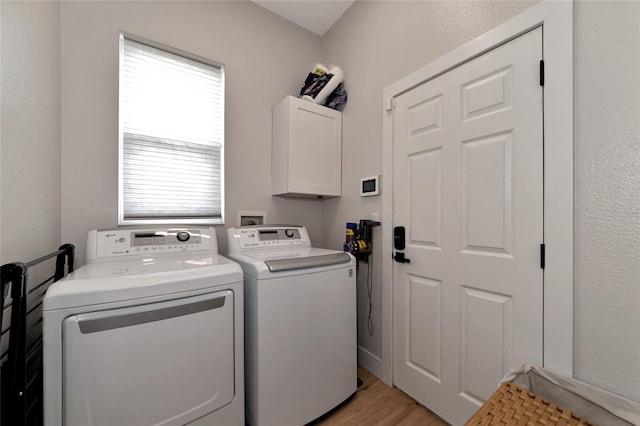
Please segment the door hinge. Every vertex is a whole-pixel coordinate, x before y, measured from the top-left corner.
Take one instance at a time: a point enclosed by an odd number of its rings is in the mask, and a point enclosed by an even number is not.
[[[393,97],[390,97],[386,99],[385,104],[385,111],[390,111],[395,107],[395,103]]]
[[[540,86],[544,86],[545,79],[545,75],[544,60],[540,60]]]
[[[545,267],[545,244],[543,243],[541,244],[540,245],[540,266],[543,270]]]

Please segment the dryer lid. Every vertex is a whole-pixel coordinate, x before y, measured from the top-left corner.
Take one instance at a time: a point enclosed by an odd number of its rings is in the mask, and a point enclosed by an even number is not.
[[[153,258],[106,263],[87,264],[79,268],[63,279],[51,285],[46,294],[43,303],[43,310],[50,310],[106,303],[127,301],[184,292],[206,289],[213,289],[233,283],[242,282],[243,276],[241,268],[235,263],[219,255],[212,256],[187,256],[179,258]]]

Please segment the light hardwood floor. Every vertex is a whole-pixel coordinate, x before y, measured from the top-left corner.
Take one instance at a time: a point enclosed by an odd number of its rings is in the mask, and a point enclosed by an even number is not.
[[[366,369],[358,366],[358,377],[364,381],[363,385],[359,387],[355,397],[342,408],[317,424],[324,426],[337,425],[356,425],[360,426],[377,425],[401,425],[444,426],[449,425],[396,387],[391,388],[374,376]]]

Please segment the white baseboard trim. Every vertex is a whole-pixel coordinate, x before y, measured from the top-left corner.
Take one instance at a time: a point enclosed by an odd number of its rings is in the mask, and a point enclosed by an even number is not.
[[[375,376],[379,378],[382,376],[382,370],[383,366],[382,359],[363,347],[358,345],[357,350],[358,348],[357,355],[358,364],[366,369],[370,372]]]

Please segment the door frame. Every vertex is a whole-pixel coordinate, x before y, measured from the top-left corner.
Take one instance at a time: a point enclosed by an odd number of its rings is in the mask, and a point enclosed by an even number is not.
[[[388,385],[393,385],[393,249],[393,105],[395,97],[454,68],[539,26],[543,27],[543,55],[545,70],[543,118],[544,126],[544,240],[546,251],[546,263],[544,271],[543,322],[543,367],[573,378],[573,255],[574,246],[573,177],[573,3],[569,1],[549,1],[545,0],[495,28],[412,73],[383,89],[383,154],[382,226],[382,361],[369,367]]]

